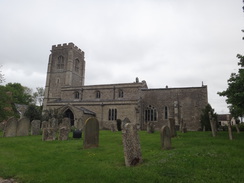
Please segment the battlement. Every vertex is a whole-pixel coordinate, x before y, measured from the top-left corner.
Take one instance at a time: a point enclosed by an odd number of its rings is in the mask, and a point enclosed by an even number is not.
[[[84,53],[81,49],[77,47],[74,43],[71,42],[67,44],[68,43],[66,43],[54,45],[52,46],[52,50],[51,51],[62,49],[74,49],[80,52]]]

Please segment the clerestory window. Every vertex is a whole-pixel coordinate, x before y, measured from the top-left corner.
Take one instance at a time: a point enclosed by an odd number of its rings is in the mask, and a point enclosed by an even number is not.
[[[119,98],[123,98],[124,97],[124,93],[122,89],[120,89],[119,92]]]
[[[100,98],[101,96],[101,92],[100,91],[96,91],[96,98]]]
[[[79,92],[75,92],[74,94],[74,98],[77,99],[81,98],[80,97],[80,96]]]

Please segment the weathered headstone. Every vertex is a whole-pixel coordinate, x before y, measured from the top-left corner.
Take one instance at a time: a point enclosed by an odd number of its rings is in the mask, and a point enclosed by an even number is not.
[[[214,119],[212,117],[211,112],[209,112],[209,117],[212,134],[212,136],[215,137],[216,135],[216,123]]]
[[[126,117],[122,122],[121,127],[123,131],[125,127],[125,126],[127,123],[131,123],[129,119],[129,118]]]
[[[166,150],[172,149],[171,148],[171,135],[170,130],[168,126],[163,126],[161,129],[160,133],[161,141],[161,147]]]
[[[238,133],[240,133],[240,130],[238,124],[235,125],[237,132]]]
[[[31,123],[31,135],[39,135],[40,133],[40,122],[41,124],[40,120],[33,120]]]
[[[65,127],[70,130],[71,128],[70,118],[69,118],[66,117],[62,119],[62,123],[60,124],[60,128],[63,127]]]
[[[155,129],[153,128],[155,127],[153,122],[148,122],[147,125],[147,132],[150,133],[154,133]]]
[[[98,147],[99,145],[99,123],[97,119],[93,117],[91,117],[87,119],[85,123],[84,130],[83,129],[84,133],[84,139],[83,146],[85,149],[89,148]]]
[[[169,118],[169,126],[171,134],[171,137],[173,137],[177,136],[175,128],[175,119],[173,118]]]
[[[48,128],[50,128],[50,125],[48,121],[42,121],[41,129]]]
[[[187,131],[186,123],[183,123],[182,133],[186,133]]]
[[[15,137],[16,135],[17,128],[17,124],[18,120],[16,118],[12,117],[10,118],[9,118],[5,124],[4,130],[3,137]]]
[[[57,132],[59,127],[58,124],[58,119],[54,118],[50,118],[52,119],[49,119],[50,128],[52,128],[56,130]]]
[[[56,129],[50,128],[43,128],[42,139],[44,141],[54,141],[56,138]]]
[[[30,125],[30,121],[29,119],[24,117],[24,118],[19,119],[17,125],[16,137],[17,136],[28,136],[29,134]]]
[[[59,130],[59,135],[58,139],[61,140],[68,140],[70,129],[69,129],[65,127],[61,127]]]
[[[117,131],[115,129],[115,124],[111,123],[111,127],[110,125],[111,129],[112,133],[113,132]]]
[[[141,150],[139,136],[137,132],[137,128],[135,124],[129,123],[127,123],[124,127],[124,129],[122,133],[123,137],[124,156],[125,160],[125,165],[128,166],[134,166],[142,162],[142,159]]]

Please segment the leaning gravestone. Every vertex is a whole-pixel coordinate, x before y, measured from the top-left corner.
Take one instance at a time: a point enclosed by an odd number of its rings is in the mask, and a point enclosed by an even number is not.
[[[31,135],[39,135],[40,133],[40,122],[41,124],[40,120],[33,120],[31,123]]]
[[[134,166],[142,162],[141,148],[140,145],[139,136],[137,132],[137,128],[135,124],[129,123],[127,123],[124,127],[124,129],[122,133],[123,139],[124,152],[125,164],[127,166]]]
[[[29,134],[30,125],[30,121],[29,119],[24,117],[24,118],[19,119],[17,125],[16,137],[17,136],[28,136]]]
[[[59,130],[59,135],[58,139],[61,140],[68,140],[70,129],[69,129],[65,127],[61,127]]]
[[[56,138],[56,129],[52,128],[45,128],[43,129],[42,140],[45,141],[54,141]]]
[[[91,117],[87,119],[85,123],[84,130],[83,129],[84,133],[84,140],[83,145],[84,149],[92,148],[94,147],[98,147],[99,143],[99,123],[97,119],[93,117]]]
[[[163,126],[160,131],[161,143],[161,147],[166,150],[172,149],[171,148],[171,135],[170,130],[168,126]]]
[[[177,133],[176,135],[175,124],[175,119],[173,118],[169,118],[169,126],[171,134],[171,137],[176,137]]]
[[[5,124],[4,130],[3,137],[14,137],[16,136],[17,124],[18,120],[16,118],[12,117],[10,118],[9,118],[7,122]]]

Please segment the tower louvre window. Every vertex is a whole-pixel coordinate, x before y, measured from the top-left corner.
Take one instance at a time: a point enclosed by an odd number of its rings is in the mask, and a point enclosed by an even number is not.
[[[164,108],[164,119],[168,119],[168,107],[166,105]]]
[[[59,56],[58,58],[57,69],[64,69],[64,57],[63,56]]]

